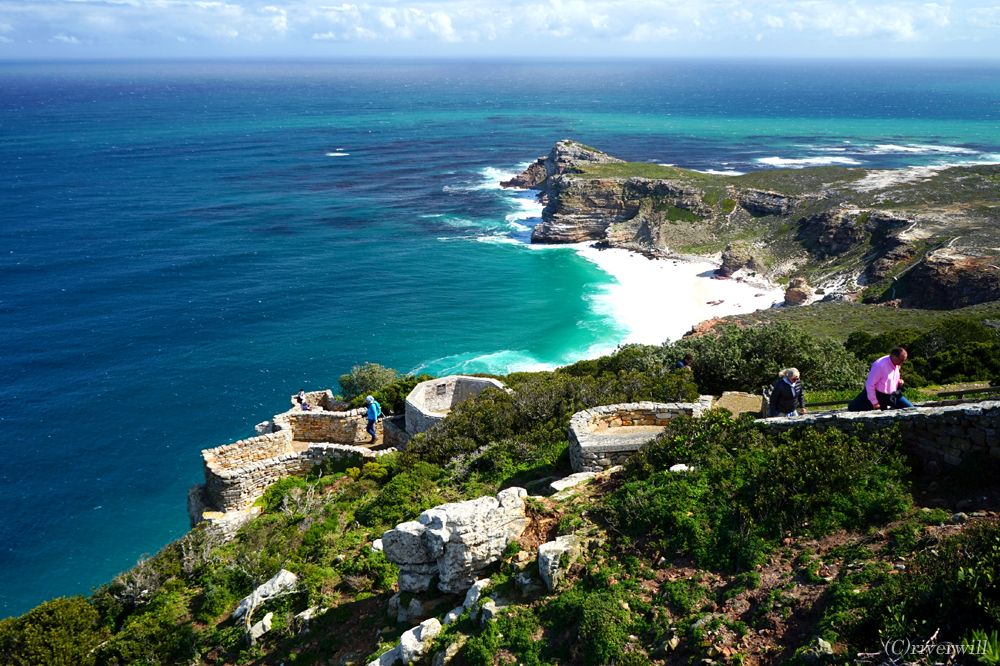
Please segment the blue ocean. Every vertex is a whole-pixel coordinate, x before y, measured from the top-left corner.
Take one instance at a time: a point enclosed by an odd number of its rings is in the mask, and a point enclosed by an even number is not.
[[[501,190],[496,184],[564,138],[573,138],[628,159],[728,172],[824,165],[887,167],[1000,161],[1000,63],[943,63],[638,61],[634,62],[342,62],[0,63],[0,617],[17,614],[53,596],[86,593],[187,531],[186,491],[202,478],[199,450],[249,435],[253,425],[284,409],[297,389],[337,388],[337,377],[359,362],[373,361],[405,371],[504,371],[558,365],[613,347],[629,333],[595,298],[612,278],[570,249],[536,251],[525,245],[536,210],[530,195]]]

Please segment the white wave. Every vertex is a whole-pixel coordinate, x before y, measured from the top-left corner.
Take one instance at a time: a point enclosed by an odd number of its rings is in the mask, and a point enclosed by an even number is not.
[[[963,147],[946,145],[930,144],[906,144],[902,145],[892,144],[876,144],[870,148],[869,153],[875,154],[978,154],[979,151]]]
[[[329,152],[325,153],[325,156],[330,157],[341,157],[348,156],[351,154],[347,152],[333,151],[335,152]]]
[[[732,170],[726,170],[706,169],[704,170],[694,170],[700,173],[711,175],[732,176],[738,176],[746,174],[740,171]]]
[[[492,235],[485,235],[483,236],[479,236],[475,238],[476,242],[495,244],[500,244],[523,245],[522,241],[519,240],[510,236]]]
[[[430,373],[438,376],[457,373],[463,374],[474,373],[507,374],[515,372],[551,370],[558,367],[558,363],[540,360],[524,350],[502,350],[494,352],[475,352],[451,355],[426,362],[411,370],[411,374]]]
[[[832,156],[826,157],[784,158],[776,157],[756,158],[756,162],[770,166],[781,167],[800,168],[818,166],[829,166],[838,165],[849,166],[862,164],[862,162],[853,158]]]

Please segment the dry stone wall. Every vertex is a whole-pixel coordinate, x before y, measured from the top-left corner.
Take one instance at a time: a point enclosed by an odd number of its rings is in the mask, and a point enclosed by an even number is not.
[[[898,424],[905,444],[910,453],[924,460],[941,461],[949,465],[958,465],[970,458],[1000,460],[1000,400],[955,405],[919,407],[913,409],[859,412],[837,412],[786,418],[778,418],[759,420],[768,428],[779,432],[803,424],[821,429],[831,427],[849,431],[873,432]]]
[[[222,512],[245,511],[258,499],[271,484],[287,476],[307,473],[315,466],[328,461],[363,462],[392,451],[374,451],[356,444],[368,442],[366,410],[362,408],[342,411],[329,411],[322,406],[343,407],[343,403],[335,403],[329,391],[307,393],[311,410],[305,411],[292,397],[293,408],[258,426],[259,435],[222,446],[203,450],[205,484],[189,498],[189,512],[193,523],[199,522],[206,511]],[[376,434],[381,437],[382,429],[380,422],[376,427]]]
[[[574,472],[599,472],[621,463],[658,435],[656,428],[665,428],[674,417],[681,415],[697,417],[710,405],[710,398],[697,403],[664,403],[642,402],[600,406],[577,412],[571,419],[569,428],[570,460]]]

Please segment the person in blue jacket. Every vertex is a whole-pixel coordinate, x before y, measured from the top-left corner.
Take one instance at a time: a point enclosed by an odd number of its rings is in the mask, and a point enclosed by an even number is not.
[[[370,434],[371,438],[370,443],[374,444],[377,438],[376,436],[375,423],[382,414],[380,404],[375,400],[373,396],[368,395],[365,400],[367,404],[367,424],[366,431]]]

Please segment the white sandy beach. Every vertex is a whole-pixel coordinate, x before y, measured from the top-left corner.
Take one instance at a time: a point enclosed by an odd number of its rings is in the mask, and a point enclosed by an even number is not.
[[[621,249],[598,249],[589,244],[581,244],[576,247],[579,254],[615,278],[616,282],[595,297],[595,307],[613,317],[629,332],[623,342],[632,343],[657,344],[683,336],[694,325],[707,319],[765,309],[783,301],[784,290],[778,287],[754,285],[737,279],[715,279],[711,276],[718,265],[706,259],[690,258],[666,259],[649,259],[639,254]]]

